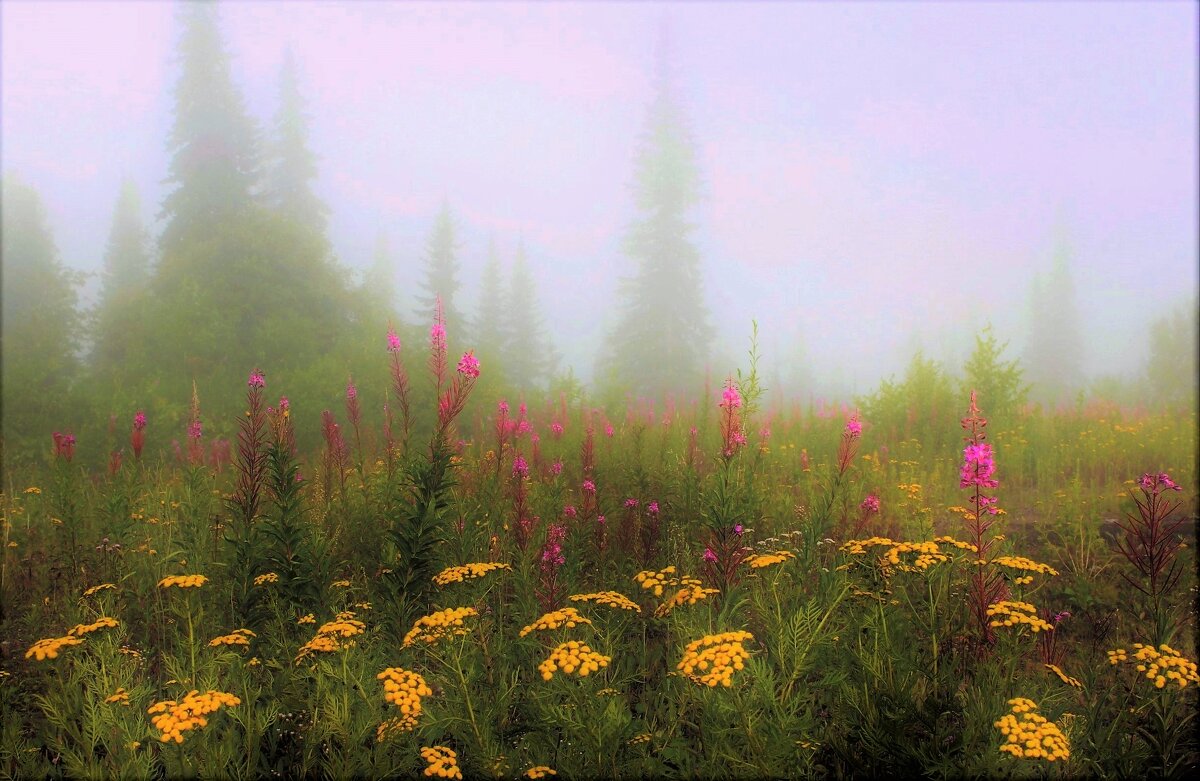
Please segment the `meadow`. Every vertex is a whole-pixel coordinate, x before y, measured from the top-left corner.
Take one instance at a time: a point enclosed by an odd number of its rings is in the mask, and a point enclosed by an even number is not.
[[[472,399],[481,368],[472,355],[447,356],[444,330],[434,325],[427,355],[404,359],[393,335],[378,361],[393,401],[381,427],[365,425],[357,388],[348,386],[343,420],[294,410],[263,368],[227,393],[245,395],[235,444],[208,441],[198,401],[175,452],[143,450],[149,422],[141,412],[112,436],[129,445],[106,469],[85,469],[75,451],[101,446],[55,431],[44,466],[6,473],[3,500],[0,774],[6,777],[143,777],[744,778],[832,776],[1033,777],[1181,776],[1197,767],[1195,601],[1196,413],[1094,402],[1055,409],[1025,406],[1001,427],[987,425],[989,398],[973,394],[959,399],[961,427],[950,429],[916,414],[886,427],[847,404],[764,402],[755,371],[729,378],[693,402],[632,400],[622,409],[598,409],[585,399]],[[295,430],[320,425],[325,447],[299,453]],[[409,408],[417,383],[433,385],[437,410]]]

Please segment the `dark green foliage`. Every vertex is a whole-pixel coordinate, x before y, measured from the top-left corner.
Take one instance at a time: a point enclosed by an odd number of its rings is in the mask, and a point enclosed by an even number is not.
[[[950,377],[938,362],[926,358],[919,350],[911,360],[902,381],[884,380],[875,393],[860,400],[864,420],[888,439],[919,439],[923,447],[939,451],[947,447],[956,448],[961,402]]]
[[[178,50],[181,72],[174,91],[175,112],[167,149],[171,156],[167,182],[175,187],[164,201],[161,217],[167,222],[161,240],[164,251],[175,251],[188,244],[222,232],[226,223],[249,207],[259,171],[258,132],[232,79],[230,59],[221,37],[216,3],[199,2],[182,5],[180,15],[184,27]]]
[[[271,507],[259,526],[263,542],[263,570],[280,576],[274,588],[280,599],[290,606],[298,616],[313,612],[319,607],[323,584],[327,581],[330,562],[313,526],[306,518],[303,500],[302,483],[297,478],[299,467],[288,445],[277,440],[267,450],[267,486]]]
[[[444,204],[438,215],[426,245],[425,258],[425,274],[421,284],[422,293],[417,296],[419,321],[424,324],[433,323],[436,301],[440,297],[449,340],[453,344],[461,344],[464,339],[463,330],[467,324],[459,309],[456,297],[461,284],[458,278],[460,263],[458,256],[459,247],[454,217],[448,204]]]
[[[625,252],[635,263],[633,276],[622,279],[619,290],[620,316],[599,362],[597,373],[607,384],[656,398],[670,392],[693,391],[701,376],[713,334],[705,307],[699,254],[691,237],[690,209],[698,199],[699,178],[694,149],[681,109],[663,77],[658,85],[656,97],[649,109],[635,167],[635,190],[638,215],[625,237]]]
[[[527,389],[546,386],[554,370],[558,360],[545,328],[538,306],[535,278],[528,264],[524,245],[520,244],[511,272],[506,300],[503,309],[503,336],[505,344],[503,366],[510,383],[517,388]]]
[[[395,550],[396,559],[387,581],[396,595],[409,605],[419,606],[432,588],[431,578],[438,571],[439,549],[446,540],[446,515],[454,482],[451,460],[452,452],[444,434],[439,432],[433,437],[427,457],[411,459],[403,476],[406,498],[392,518],[388,536]]]
[[[48,225],[45,210],[36,191],[8,175],[3,179],[3,230],[2,234],[3,438],[7,454],[19,451],[28,456],[32,447],[43,453],[50,449],[50,435],[53,430],[65,430],[80,422],[72,413],[72,385],[78,371],[82,329],[76,301],[79,275],[63,267]]]
[[[1150,341],[1145,373],[1150,398],[1194,409],[1200,387],[1200,370],[1198,366],[1198,349],[1197,340],[1200,329],[1197,301],[1194,297],[1179,304],[1174,310],[1164,314],[1154,321],[1150,330]]]

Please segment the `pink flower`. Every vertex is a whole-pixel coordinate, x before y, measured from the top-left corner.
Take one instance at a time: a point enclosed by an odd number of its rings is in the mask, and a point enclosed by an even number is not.
[[[188,435],[191,439],[198,440],[202,437],[202,426],[201,421],[195,420],[188,426]]]
[[[606,520],[605,516],[603,515],[598,515],[596,519],[596,522],[601,525],[605,524]]]
[[[357,390],[351,379],[346,386],[346,400],[350,402],[357,400]]]
[[[712,563],[717,561],[717,557],[715,552],[710,548],[706,547],[703,557],[704,561]]]
[[[866,496],[860,505],[860,509],[865,512],[872,513],[878,513],[880,510],[880,501],[877,495],[873,493]]]
[[[564,427],[561,423],[557,422],[552,422],[551,427],[552,433],[557,437],[561,436],[564,431]]]
[[[741,407],[743,402],[739,391],[731,377],[727,379],[726,387],[723,392],[721,401],[719,406],[728,409],[736,409]]]
[[[257,370],[255,370],[249,375],[248,386],[252,388],[265,388],[265,380],[263,374]]]
[[[390,325],[387,334],[387,350],[390,352],[397,353],[401,351],[401,341],[394,329]]]
[[[973,486],[978,486],[984,488],[994,488],[998,486],[998,481],[994,478],[995,466],[990,443],[978,443],[968,444],[964,449],[964,462],[962,466],[960,477],[960,488],[967,488]]]
[[[740,524],[734,525],[734,533],[739,536],[743,535],[744,527]]]
[[[551,466],[550,470],[552,474],[556,476],[561,474],[564,465],[561,459],[557,459]]]
[[[584,481],[582,485],[582,490],[586,493],[596,493],[596,486],[594,482],[590,479]]]
[[[1157,495],[1164,490],[1182,491],[1181,487],[1172,480],[1167,473],[1151,474],[1147,473],[1138,479],[1138,485],[1147,493]]]
[[[474,355],[472,350],[468,350],[462,357],[458,363],[457,370],[462,375],[472,378],[476,378],[480,376],[480,365],[478,360]]]
[[[631,509],[636,508],[639,504],[639,500],[635,498],[626,498],[624,505],[627,509]]]
[[[133,424],[133,428],[138,431],[143,430],[147,424],[147,418],[144,412],[139,410],[134,417]]]
[[[646,511],[651,515],[657,515],[660,510],[659,505],[657,501],[651,501],[647,506]]]
[[[76,439],[71,433],[63,434],[54,431],[52,437],[55,444],[55,456],[63,458],[68,462],[72,461]]]
[[[605,435],[611,439],[614,435],[614,428],[611,423],[606,422],[605,427]]]
[[[528,477],[529,471],[528,465],[525,459],[519,454],[515,456],[513,466],[513,475],[521,478]]]
[[[502,416],[506,416],[509,411],[509,406],[506,400],[499,400],[497,407],[498,414]]]
[[[565,505],[563,511],[564,516],[571,518],[577,518],[577,508],[573,505]]]
[[[861,436],[862,432],[862,425],[856,413],[847,421],[845,431],[851,437],[856,438]]]
[[[447,340],[445,327],[440,320],[435,320],[431,328],[430,335],[431,348],[436,352],[444,352],[447,348],[446,342]]]

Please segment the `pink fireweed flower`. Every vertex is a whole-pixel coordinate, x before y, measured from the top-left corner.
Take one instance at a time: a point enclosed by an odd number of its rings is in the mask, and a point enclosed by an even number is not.
[[[401,341],[395,330],[390,325],[387,334],[387,350],[390,352],[397,353],[401,351]]]
[[[555,437],[559,437],[563,434],[564,430],[564,426],[560,423],[556,421],[551,424],[551,430]]]
[[[741,524],[736,524],[733,528],[734,533],[739,536],[743,535],[744,529]]]
[[[869,513],[878,513],[880,510],[880,501],[877,495],[872,493],[867,495],[861,503],[859,508],[863,511]]]
[[[134,417],[130,440],[135,459],[139,460],[144,446],[144,430],[147,423],[146,414],[142,411],[138,411]]]
[[[63,458],[68,462],[72,461],[76,439],[71,433],[64,434],[54,431],[52,436],[55,446],[55,456]]]
[[[478,378],[480,375],[480,364],[478,360],[474,355],[472,350],[468,350],[461,358],[457,366],[457,371],[463,375],[472,378]]]
[[[134,430],[138,430],[139,431],[145,429],[147,422],[147,418],[144,412],[139,410],[134,416],[133,425]]]
[[[731,377],[727,381],[719,406],[726,409],[739,409],[742,405],[742,398],[738,389]]]
[[[856,411],[847,422],[845,430],[852,437],[860,437],[862,433],[862,424]]]
[[[659,505],[657,501],[651,501],[647,506],[646,511],[651,515],[657,515],[660,510]]]
[[[578,514],[577,508],[573,505],[566,505],[563,509],[563,513],[565,517],[572,518],[576,518]]]
[[[611,423],[605,422],[605,433],[606,437],[611,438],[613,437],[615,432],[614,428]]]
[[[514,457],[513,468],[513,475],[522,478],[528,477],[529,469],[527,462],[522,455],[519,454]]]
[[[351,378],[348,382],[346,389],[346,399],[348,403],[357,399],[357,390]]]
[[[1149,474],[1148,472],[1138,479],[1137,483],[1144,491],[1153,495],[1158,495],[1164,490],[1182,491],[1181,487],[1172,480],[1167,473]]]
[[[603,515],[598,515],[596,518],[596,523],[601,525],[605,524],[606,520],[605,516]]]
[[[430,337],[431,348],[435,351],[445,351],[447,348],[447,337],[445,327],[443,323],[439,321],[435,321],[431,326]]]
[[[265,388],[265,379],[262,373],[258,370],[253,370],[249,376],[248,382],[248,386],[252,388]]]
[[[626,498],[624,505],[627,509],[631,509],[636,508],[639,504],[639,500],[635,498]]]
[[[994,488],[998,486],[998,481],[994,478],[995,466],[990,443],[982,442],[968,444],[964,449],[964,462],[962,466],[960,477],[960,488],[967,488],[973,486],[978,486],[982,488]]]
[[[509,412],[509,406],[506,400],[500,400],[497,405],[498,414],[502,416],[506,416]]]
[[[710,563],[713,563],[717,561],[717,555],[710,547],[706,547],[705,551],[703,555],[703,560]]]
[[[594,482],[590,480],[584,480],[582,486],[582,490],[586,493],[596,493],[596,486]]]
[[[187,433],[189,438],[195,440],[199,440],[202,436],[202,424],[200,420],[194,420],[189,425]]]
[[[562,472],[564,465],[561,459],[557,459],[551,466],[550,470],[553,475],[557,476]]]

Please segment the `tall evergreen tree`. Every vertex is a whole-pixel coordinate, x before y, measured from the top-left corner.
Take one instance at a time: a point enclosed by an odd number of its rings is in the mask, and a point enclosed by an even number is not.
[[[1200,311],[1194,294],[1189,299],[1182,302],[1174,309],[1161,315],[1152,323],[1145,367],[1145,378],[1148,384],[1148,394],[1151,399],[1181,405],[1184,410],[1196,410],[1200,388],[1200,367],[1198,363],[1198,334],[1200,330]]]
[[[505,304],[505,293],[502,289],[501,266],[494,238],[489,244],[488,254],[480,279],[480,295],[477,313],[472,325],[476,338],[474,343],[476,352],[489,368],[489,375],[497,379],[509,376],[505,328],[506,319]]]
[[[663,52],[655,97],[649,108],[635,167],[636,204],[639,214],[625,237],[625,253],[637,264],[633,275],[620,283],[620,315],[603,352],[599,374],[624,389],[657,397],[668,392],[693,391],[702,375],[713,334],[705,307],[699,253],[691,238],[694,227],[688,217],[699,196],[699,175],[693,145],[681,108],[669,85]]]
[[[279,80],[279,103],[273,122],[274,133],[266,184],[266,199],[268,204],[283,215],[324,235],[327,227],[328,206],[313,192],[312,183],[318,174],[316,155],[309,148],[309,119],[305,111],[305,103],[300,93],[297,66],[290,47],[285,53]]]
[[[993,332],[993,327],[989,324],[975,335],[975,347],[965,364],[959,397],[966,398],[973,389],[977,392],[980,406],[987,410],[995,430],[1012,422],[1017,411],[1027,398],[1029,387],[1023,380],[1024,373],[1017,359],[1005,360],[1003,355],[1008,346],[1008,342],[1000,342]]]
[[[417,297],[419,306],[418,315],[421,324],[433,323],[437,297],[441,298],[447,330],[452,341],[457,341],[461,344],[465,337],[462,331],[467,325],[459,309],[456,296],[460,286],[458,275],[460,268],[455,221],[448,204],[443,204],[427,242],[425,256],[426,261],[425,276],[421,283],[422,293]]]
[[[517,387],[527,388],[546,385],[557,365],[558,357],[547,335],[538,304],[535,278],[530,268],[523,243],[518,246],[511,272],[506,305],[504,309],[504,333],[506,344],[504,351],[505,373]]]
[[[94,351],[92,357],[92,366],[108,374],[129,361],[141,313],[138,309],[139,298],[144,295],[151,271],[150,239],[142,219],[140,198],[135,184],[128,179],[123,182],[114,212],[105,254],[101,289],[96,314]]]
[[[1031,385],[1031,396],[1043,402],[1062,402],[1068,394],[1082,389],[1084,345],[1075,288],[1070,268],[1071,252],[1061,233],[1056,242],[1052,266],[1048,275],[1035,277],[1030,298],[1030,331],[1024,359]]]
[[[247,113],[241,95],[233,83],[229,59],[220,32],[215,3],[197,2],[183,5],[180,16],[184,27],[179,46],[180,75],[174,91],[174,121],[167,146],[171,157],[167,182],[175,187],[163,202],[162,215],[166,222],[161,241],[164,251],[171,251],[192,240],[213,235],[227,218],[241,213],[252,201],[259,168],[256,125]]]
[[[3,435],[7,454],[26,449],[30,444],[47,446],[53,429],[72,425],[69,392],[77,371],[81,327],[76,288],[81,278],[61,264],[40,197],[35,190],[11,176],[5,176],[2,185],[3,208],[0,247],[2,265],[2,319],[0,323],[0,350],[3,372],[2,403]]]

